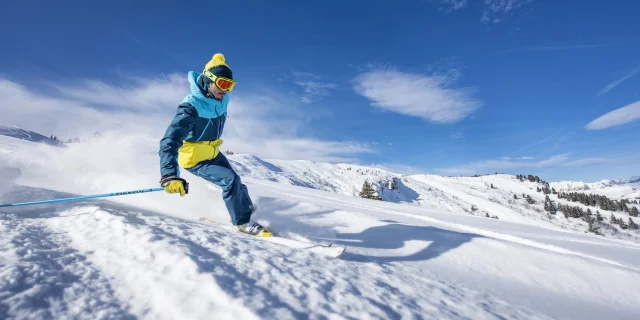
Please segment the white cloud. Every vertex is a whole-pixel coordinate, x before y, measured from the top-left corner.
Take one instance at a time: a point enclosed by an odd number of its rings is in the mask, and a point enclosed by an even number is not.
[[[635,68],[629,71],[627,74],[622,77],[618,79],[613,81],[603,88],[597,95],[599,96],[607,93],[625,81],[631,78],[640,72],[640,65]]]
[[[302,102],[309,104],[319,100],[322,98],[330,95],[329,89],[333,89],[337,87],[337,85],[332,83],[327,83],[308,80],[310,81],[296,81],[295,83],[303,89],[303,94],[302,99],[301,97]]]
[[[536,167],[544,167],[555,166],[561,164],[567,160],[568,160],[570,154],[569,153],[565,153],[563,154],[555,155],[551,157],[548,159],[540,161],[535,164]]]
[[[468,5],[468,0],[435,0],[438,2],[444,5],[445,6],[447,11],[453,11],[464,8]]]
[[[604,164],[614,161],[613,159],[610,159],[598,157],[594,157],[592,158],[586,158],[572,161],[565,163],[566,166],[573,167],[579,167]]]
[[[548,44],[539,45],[525,46],[509,49],[501,50],[497,53],[512,53],[517,52],[540,51],[557,51],[572,50],[589,49],[623,45],[638,42],[639,39],[631,39],[631,40],[604,42],[580,43],[574,41],[570,41],[560,42]]]
[[[364,164],[367,166],[377,168],[398,174],[410,175],[419,174],[425,174],[428,170],[424,168],[420,167],[403,164],[397,163],[383,163],[379,164]]]
[[[90,101],[83,101],[67,96],[46,95],[42,89],[36,93],[21,84],[4,79],[0,79],[0,96],[4,97],[0,103],[0,108],[2,115],[2,124],[13,125],[40,132],[45,135],[53,134],[62,137],[88,136],[97,131],[124,129],[123,130],[143,131],[160,123],[162,118],[158,116],[159,112],[153,112],[146,115],[133,112],[137,108],[132,105],[130,109],[121,108],[113,109],[98,108]],[[94,99],[98,99],[104,93],[97,90],[94,94]],[[73,91],[69,88],[67,92]],[[108,99],[107,95],[103,96]]]
[[[462,120],[481,106],[481,102],[473,97],[474,90],[469,88],[451,88],[451,84],[456,81],[459,74],[455,72],[430,76],[419,74],[401,72],[391,68],[367,71],[357,76],[354,80],[354,91],[372,101],[371,105],[380,109],[407,115],[419,117],[435,123],[454,123]]]
[[[449,137],[452,139],[457,140],[464,138],[464,134],[463,133],[459,131],[455,131],[455,132],[450,133]]]
[[[467,175],[498,171],[519,169],[532,168],[555,167],[579,167],[597,165],[616,162],[625,158],[586,158],[569,161],[570,153],[564,153],[562,154],[554,155],[546,159],[538,161],[530,161],[532,157],[521,157],[516,160],[509,157],[504,157],[499,160],[489,160],[473,162],[465,165],[454,167],[437,169],[437,171],[444,174],[459,175]]]
[[[485,6],[482,14],[481,21],[485,23],[498,23],[504,20],[508,16],[513,15],[516,11],[532,1],[533,0],[484,0]]]
[[[57,83],[55,92],[48,94],[41,90],[36,92],[16,82],[0,78],[0,95],[3,99],[0,103],[1,124],[18,126],[48,135],[56,135],[62,139],[91,136],[95,132],[117,132],[121,134],[143,134],[154,146],[159,142],[174,114],[178,104],[188,92],[186,74],[146,79],[134,79],[133,83],[120,86],[94,80],[68,85]],[[291,159],[304,159],[318,161],[350,161],[358,154],[374,152],[369,145],[352,141],[334,141],[302,136],[298,129],[307,124],[296,106],[296,102],[271,90],[268,94],[233,95],[229,107],[229,116],[225,128],[223,149],[243,153],[249,153],[266,158]]]
[[[482,12],[481,21],[484,23],[491,23],[495,24],[503,21],[508,17],[514,15],[528,4],[534,0],[484,0],[482,4],[480,0],[473,1],[465,0],[431,0],[431,2],[439,4],[442,11],[449,13],[469,7],[469,3],[475,4],[477,3]],[[475,6],[471,9],[475,10]]]
[[[302,102],[308,104],[321,100],[323,98],[331,95],[331,89],[335,89],[337,86],[336,84],[324,81],[323,81],[321,76],[311,73],[305,72],[292,72],[292,73],[296,80],[294,83],[303,89],[303,94],[301,100]]]
[[[69,98],[88,104],[95,106],[104,106],[120,108],[126,110],[144,111],[144,112],[174,109],[177,104],[189,90],[189,85],[185,79],[185,75],[179,74],[172,74],[170,75],[147,79],[137,78],[133,78],[130,84],[123,86],[115,86],[101,81],[93,80],[87,80],[78,84],[62,85],[55,83],[48,84],[55,88],[63,95]]]
[[[629,123],[640,119],[640,101],[636,102],[628,105],[618,109],[614,110],[603,115],[592,121],[584,127],[587,129],[592,130],[599,130],[617,126]]]

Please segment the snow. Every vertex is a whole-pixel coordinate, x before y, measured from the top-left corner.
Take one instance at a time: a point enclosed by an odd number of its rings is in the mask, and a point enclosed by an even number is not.
[[[550,186],[554,187],[558,192],[577,192],[591,194],[596,194],[606,196],[612,199],[640,199],[640,177],[632,177],[628,179],[612,180],[606,179],[599,182],[591,183],[569,181],[565,181],[550,183]]]
[[[423,208],[443,210],[485,217],[487,215],[504,220],[548,228],[585,232],[589,225],[584,221],[572,218],[567,219],[560,213],[551,216],[544,211],[545,195],[536,191],[541,184],[527,181],[522,182],[510,175],[493,175],[478,177],[446,177],[434,175],[418,175],[406,176],[377,168],[346,164],[317,163],[309,161],[285,161],[274,159],[263,160],[251,155],[231,155],[230,160],[241,175],[259,180],[264,180],[328,191],[357,197],[365,180],[373,184],[384,201],[409,204]],[[600,231],[607,236],[636,241],[640,239],[640,231],[623,230],[616,226],[608,226]],[[561,199],[551,193],[550,198],[555,204],[567,204],[580,207],[586,210],[586,206]],[[616,199],[623,198],[633,199],[628,192],[619,192],[619,189],[608,189],[609,194],[614,194]],[[630,218],[627,213],[616,211],[613,215],[626,221]],[[521,194],[529,195],[537,204],[528,204]],[[390,190],[389,185],[393,181],[397,185],[395,190]],[[603,211],[608,219],[611,213]],[[628,181],[625,181],[624,187],[629,187]],[[478,210],[471,212],[472,205]],[[514,194],[520,199],[514,200]],[[594,213],[597,208],[591,207]],[[639,223],[640,219],[632,218]]]
[[[509,203],[514,194],[527,193],[540,202],[545,196],[535,191],[535,185],[504,174],[467,179],[420,175],[404,176],[380,169],[344,164],[326,164],[303,161],[265,160],[246,155],[230,156],[260,209],[256,219],[274,229],[295,238],[346,245],[348,249],[339,260],[231,233],[224,228],[196,221],[203,215],[224,223],[229,220],[218,189],[183,171],[192,192],[183,198],[160,192],[97,200],[0,209],[0,318],[17,318],[270,319],[325,318],[390,319],[421,318],[526,319],[576,318],[583,319],[637,319],[640,315],[640,245],[632,237],[594,236],[563,217],[547,218],[522,201]],[[19,202],[152,187],[157,186],[157,142],[130,136],[75,144],[61,148],[0,136],[0,142],[16,151],[0,155],[1,202]],[[386,202],[354,197],[365,179],[375,183]],[[500,217],[496,220],[480,217],[486,212]],[[395,181],[399,189],[389,190],[388,181]],[[472,203],[478,207],[478,212],[468,212]]]

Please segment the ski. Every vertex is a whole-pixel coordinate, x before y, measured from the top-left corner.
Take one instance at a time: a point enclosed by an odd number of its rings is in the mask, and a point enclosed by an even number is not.
[[[266,241],[286,246],[291,248],[307,250],[314,253],[335,258],[339,258],[345,251],[347,247],[329,243],[331,244],[321,244],[302,241],[287,238],[277,234],[273,233],[268,237],[252,236],[248,235],[249,237]],[[198,221],[219,226],[229,231],[233,232],[233,226],[223,223],[214,220],[206,217],[201,217]]]

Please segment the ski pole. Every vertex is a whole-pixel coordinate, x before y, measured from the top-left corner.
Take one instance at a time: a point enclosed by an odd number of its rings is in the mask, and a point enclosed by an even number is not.
[[[118,192],[103,194],[65,198],[47,200],[28,202],[8,204],[0,204],[0,207],[11,207],[32,205],[71,201],[90,199],[108,197],[136,194],[143,193],[161,191],[165,188],[157,187],[159,188],[154,188],[144,189],[129,191]]]

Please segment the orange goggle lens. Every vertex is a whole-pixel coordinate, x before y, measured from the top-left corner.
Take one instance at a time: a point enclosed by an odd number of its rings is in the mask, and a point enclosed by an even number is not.
[[[222,78],[218,77],[217,79],[216,77],[215,83],[218,88],[225,91],[232,91],[234,86],[235,86],[235,81],[231,80],[232,79]]]

